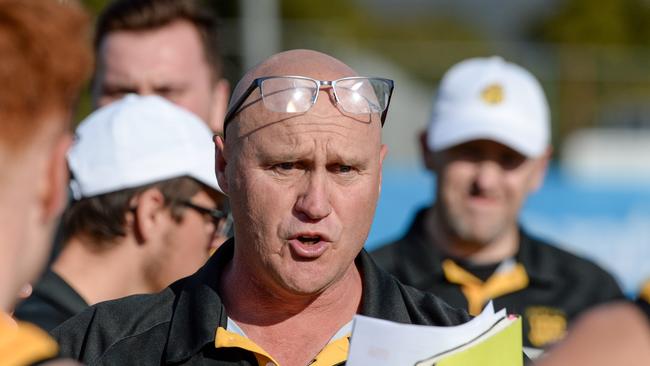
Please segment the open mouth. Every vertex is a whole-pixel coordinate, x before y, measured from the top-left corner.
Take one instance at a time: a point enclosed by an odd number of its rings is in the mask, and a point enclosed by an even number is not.
[[[311,232],[296,233],[289,241],[290,246],[295,259],[300,260],[309,260],[317,258],[327,251],[330,246],[330,240],[325,233]]]
[[[321,241],[323,239],[318,235],[308,235],[310,236],[305,235],[297,236],[297,240],[304,244],[311,245],[315,244]]]

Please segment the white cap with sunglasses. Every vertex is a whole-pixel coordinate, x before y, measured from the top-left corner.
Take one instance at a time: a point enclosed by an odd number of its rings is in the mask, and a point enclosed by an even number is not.
[[[550,142],[550,121],[548,104],[541,86],[531,73],[519,66],[495,56],[488,58],[474,58],[463,61],[455,65],[444,75],[434,102],[432,117],[428,129],[427,145],[431,151],[439,151],[466,142],[479,139],[489,139],[503,144],[530,158],[542,156]]]
[[[194,114],[158,96],[145,96],[129,95],[94,112],[81,123],[76,130],[76,139],[67,157],[72,177],[70,185],[75,199],[79,199],[136,187],[182,176],[188,176],[216,190],[220,190],[214,172],[214,149],[211,130]]]

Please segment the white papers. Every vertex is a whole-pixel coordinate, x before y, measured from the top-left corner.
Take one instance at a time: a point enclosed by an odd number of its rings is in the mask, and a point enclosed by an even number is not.
[[[402,324],[358,315],[354,317],[354,322],[350,350],[347,363],[348,366],[364,366],[369,365],[378,366],[413,365],[422,360],[449,350],[471,341],[488,331],[493,325],[506,316],[505,308],[495,313],[491,301],[485,308],[482,313],[468,322],[457,326],[447,327]]]

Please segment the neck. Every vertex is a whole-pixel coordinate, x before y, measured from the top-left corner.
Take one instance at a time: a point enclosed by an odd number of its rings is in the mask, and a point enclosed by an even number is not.
[[[34,182],[27,179],[28,175],[21,172],[12,174],[16,171],[10,171],[0,178],[0,254],[0,310],[7,312],[11,312],[17,301],[19,291],[21,287],[36,280],[41,273],[48,255],[50,240],[49,235],[54,223],[44,223],[38,205],[38,198],[33,188]]]
[[[128,237],[101,249],[97,244],[77,237],[73,237],[65,243],[64,248],[52,266],[53,271],[63,278],[90,305],[103,301],[119,298],[140,293],[145,293],[155,291],[148,284],[143,274],[138,245]]]
[[[11,313],[15,304],[17,296],[17,288],[13,278],[15,267],[9,263],[10,257],[5,257],[1,262],[0,273],[0,313]],[[0,248],[4,248],[3,243],[0,243]]]
[[[362,285],[361,276],[356,266],[352,264],[349,271],[339,280],[323,291],[316,294],[292,294],[286,291],[271,290],[260,281],[255,281],[255,275],[246,270],[250,266],[240,265],[234,260],[225,268],[220,288],[224,304],[231,319],[235,320],[248,337],[270,354],[282,365],[306,365],[313,359],[341,327],[348,323],[357,312],[361,302]],[[227,284],[237,283],[236,288]]]
[[[10,215],[6,215],[0,206],[0,231],[3,235],[0,238],[0,249],[2,252],[2,256],[0,259],[0,312],[10,313],[12,310],[18,296],[18,290],[21,284],[17,283],[21,281],[18,261],[20,258],[19,246],[15,244],[20,242],[24,238],[17,236],[12,236],[12,226],[3,224],[7,222],[3,219],[10,219]]]
[[[435,205],[426,211],[427,233],[431,242],[436,244],[440,250],[449,256],[466,260],[478,264],[488,264],[497,263],[515,255],[519,246],[519,231],[516,224],[509,227],[498,235],[490,240],[485,242],[464,239],[455,234],[444,222],[444,220]]]

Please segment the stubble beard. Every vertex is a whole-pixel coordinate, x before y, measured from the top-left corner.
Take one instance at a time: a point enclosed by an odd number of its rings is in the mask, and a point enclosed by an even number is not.
[[[473,216],[467,212],[457,212],[442,205],[438,211],[444,228],[450,241],[469,249],[478,249],[486,247],[495,242],[505,234],[507,226],[504,221],[506,219],[489,217],[487,213],[475,214],[479,216]]]

